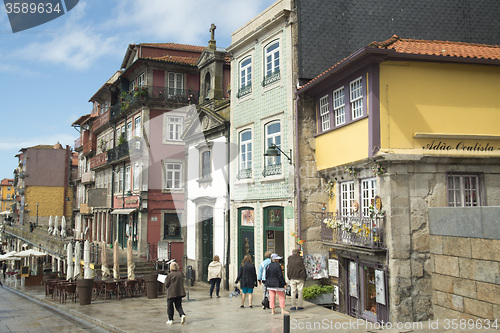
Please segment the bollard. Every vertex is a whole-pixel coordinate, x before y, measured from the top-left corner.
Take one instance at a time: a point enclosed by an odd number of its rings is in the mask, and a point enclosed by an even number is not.
[[[283,333],[290,333],[290,316],[289,314],[285,314],[283,317]]]

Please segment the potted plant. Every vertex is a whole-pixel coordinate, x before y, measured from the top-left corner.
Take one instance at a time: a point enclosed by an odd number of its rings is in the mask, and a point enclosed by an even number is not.
[[[148,95],[148,89],[146,87],[142,86],[140,87],[135,87],[134,90],[134,97],[139,97],[139,98],[143,97],[147,97]]]
[[[303,295],[304,299],[315,304],[329,304],[334,303],[334,297],[333,292],[334,288],[333,285],[313,285],[308,287],[303,288]]]

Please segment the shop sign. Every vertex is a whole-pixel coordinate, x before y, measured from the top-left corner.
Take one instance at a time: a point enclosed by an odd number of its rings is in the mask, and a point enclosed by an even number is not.
[[[500,144],[495,145],[495,144],[488,142],[484,143],[476,142],[467,143],[463,141],[456,143],[448,143],[444,141],[438,141],[434,140],[421,148],[425,150],[436,151],[448,151],[471,152],[492,152],[500,150]]]
[[[376,295],[376,302],[383,305],[387,305],[386,304],[385,294],[384,271],[380,270],[375,270],[375,275]]]

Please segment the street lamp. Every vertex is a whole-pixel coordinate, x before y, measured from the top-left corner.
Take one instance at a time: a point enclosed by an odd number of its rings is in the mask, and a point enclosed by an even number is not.
[[[36,206],[37,206],[36,215],[36,227],[38,227],[38,219],[39,217],[38,212],[39,204],[37,201]]]
[[[280,153],[284,155],[288,160],[290,165],[292,164],[291,155],[292,157],[292,151],[290,148],[289,155],[291,156],[289,156],[280,149],[276,144],[272,143],[269,147],[264,155],[264,156],[269,157],[275,157],[280,156]]]

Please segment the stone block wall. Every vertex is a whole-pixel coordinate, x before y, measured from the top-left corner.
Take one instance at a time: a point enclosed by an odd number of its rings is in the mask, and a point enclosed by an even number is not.
[[[433,263],[432,283],[434,314],[435,319],[446,318],[455,319],[488,319],[492,320],[500,318],[500,240],[494,239],[473,238],[431,235],[430,240],[431,252]]]

